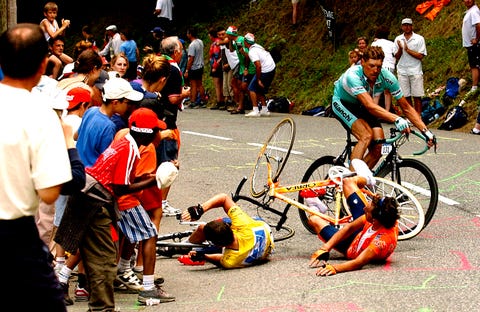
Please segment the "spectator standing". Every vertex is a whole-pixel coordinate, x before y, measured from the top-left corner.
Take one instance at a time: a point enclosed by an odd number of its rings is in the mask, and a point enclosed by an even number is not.
[[[231,51],[228,47],[230,41],[226,35],[226,31],[224,27],[218,27],[217,30],[217,36],[219,39],[219,43],[221,51],[221,65],[223,74],[222,81],[223,94],[227,110],[233,114],[240,113],[244,114],[244,112],[237,111],[236,105],[234,101],[234,94],[232,86],[232,82],[234,69],[238,64],[238,57],[236,53]]]
[[[181,109],[182,101],[191,94],[191,89],[184,87],[183,77],[178,65],[181,58],[183,47],[177,36],[171,36],[162,40],[161,49],[164,54],[169,60],[171,66],[170,73],[165,86],[160,92],[161,96],[160,100],[162,104],[164,119],[167,125],[167,129],[174,131],[174,139],[168,139],[162,140],[157,148],[157,166],[164,162],[172,162],[178,166],[178,156],[181,143],[180,136],[180,132],[177,126],[177,119],[178,113]],[[180,210],[172,206],[168,200],[168,196],[171,186],[162,189],[162,204],[163,214],[167,216],[173,216],[180,212]]]
[[[153,14],[156,16],[157,21],[154,25],[159,25],[164,31],[166,36],[171,35],[172,30],[171,27],[172,22],[173,18],[173,9],[174,5],[172,0],[157,0],[154,12]]]
[[[363,54],[368,46],[368,41],[367,37],[363,36],[361,36],[357,38],[357,45],[356,50],[358,51],[359,57],[357,64],[359,64]]]
[[[395,47],[395,43],[388,39],[390,32],[389,28],[385,26],[379,26],[376,31],[375,38],[371,45],[381,47],[383,51],[385,56],[381,67],[388,70],[392,73],[394,73],[396,60],[394,55]],[[384,91],[385,105],[385,110],[390,111],[392,102],[392,97],[391,93],[387,90]],[[379,103],[380,97],[378,96],[374,98],[374,99],[377,104]]]
[[[238,34],[238,28],[232,25],[227,28],[226,33],[229,43],[228,49],[232,53],[236,53],[237,58],[238,62],[238,66],[234,68],[233,75],[232,84],[235,100],[238,104],[237,108],[231,112],[234,114],[237,114],[241,112],[245,112],[245,90],[242,85],[244,80],[244,74],[248,74],[248,67],[246,67],[246,55],[244,47],[244,37],[239,35]]]
[[[116,25],[109,25],[106,29],[106,36],[108,39],[104,47],[99,53],[100,55],[108,58],[109,60],[121,52],[120,47],[123,41],[122,42],[121,36]]]
[[[64,35],[65,31],[70,25],[70,20],[61,19],[62,26],[60,28],[56,19],[58,12],[58,7],[56,3],[52,2],[47,2],[44,7],[44,14],[45,18],[41,21],[40,26],[44,34],[47,41],[51,38],[55,38],[60,35]]]
[[[420,114],[421,112],[421,99],[424,95],[424,88],[422,64],[423,58],[427,55],[427,51],[425,43],[424,37],[413,32],[413,22],[411,18],[404,18],[401,23],[401,26],[403,33],[395,38],[395,57],[397,61],[397,77],[404,95],[407,100],[415,109]]]
[[[190,106],[191,108],[198,107],[206,107],[205,95],[205,91],[203,86],[204,58],[204,45],[202,40],[198,38],[197,30],[194,28],[189,28],[187,31],[187,37],[191,42],[188,48],[188,58],[187,67],[184,76],[189,79],[191,88],[191,93],[190,98],[191,102]]]
[[[50,77],[54,79],[58,79],[61,75],[65,66],[74,62],[73,58],[68,55],[64,53],[65,40],[62,36],[58,36],[48,40],[50,51],[51,53],[49,57],[49,61],[46,72],[45,74]]]
[[[121,32],[121,38],[123,42],[120,47],[120,53],[124,53],[128,59],[129,65],[126,73],[124,76],[124,78],[130,81],[136,79],[137,75],[137,70],[138,60],[140,56],[138,48],[136,43],[128,29],[126,29]]]
[[[183,77],[183,73],[185,73],[187,67],[188,59],[188,53],[186,47],[186,43],[184,39],[179,38],[179,40],[182,46],[182,55],[179,63],[178,64],[181,71]]]
[[[209,52],[210,75],[212,78],[215,90],[216,98],[216,103],[210,109],[218,109],[225,110],[225,103],[223,93],[223,73],[222,66],[220,40],[217,35],[217,30],[212,28],[209,32],[209,37],[211,41]]]
[[[246,115],[248,117],[270,116],[270,113],[267,107],[265,95],[267,93],[275,75],[275,70],[276,66],[270,53],[261,46],[255,42],[254,34],[248,33],[245,36],[245,45],[249,50],[248,54],[251,62],[255,65],[256,71],[255,75],[250,83],[248,87],[254,110]],[[258,106],[255,104],[259,102]]]
[[[2,296],[9,299],[2,302],[2,309],[9,311],[19,310],[19,303],[22,310],[41,310],[57,312],[66,312],[62,292],[51,265],[50,253],[38,233],[34,218],[38,208],[39,199],[49,204],[54,203],[60,193],[62,185],[72,179],[71,169],[64,136],[58,115],[53,111],[43,96],[31,93],[32,88],[36,86],[45,70],[47,60],[48,46],[41,28],[37,25],[29,24],[17,24],[0,35],[0,63],[4,76],[0,86],[1,103],[10,103],[1,106],[0,127],[4,134],[0,139],[0,172],[2,183],[0,190],[0,242],[2,249],[9,251],[9,256],[0,260],[1,265],[9,269],[5,270],[4,277],[10,281],[8,287],[2,287]],[[25,300],[25,292],[18,292],[19,288],[30,294],[29,300]]]
[[[468,60],[472,76],[472,84],[471,91],[475,92],[478,87],[480,72],[480,22],[480,11],[474,0],[463,0],[464,4],[468,8],[463,19],[462,30],[462,41],[463,45],[467,50]],[[471,131],[470,134],[480,135],[480,112],[479,112],[475,126]]]
[[[359,54],[358,49],[354,49],[354,50],[349,51],[348,55],[349,59],[349,65],[352,66],[357,65],[358,61],[359,63],[360,58]]]
[[[109,76],[111,77],[115,77],[125,78],[125,76],[130,65],[129,61],[125,53],[122,52],[113,57],[110,63],[110,67]]]

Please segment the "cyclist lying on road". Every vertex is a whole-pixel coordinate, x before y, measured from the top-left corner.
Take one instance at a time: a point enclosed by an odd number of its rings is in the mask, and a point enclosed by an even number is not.
[[[343,179],[343,191],[352,214],[357,219],[339,229],[314,214],[309,217],[309,223],[315,230],[321,240],[325,242],[321,248],[312,254],[309,267],[318,267],[316,274],[320,276],[327,276],[342,272],[360,269],[365,265],[373,262],[386,260],[392,253],[396,247],[398,234],[397,220],[399,219],[398,204],[393,197],[376,197],[369,203],[360,189],[371,182],[372,177],[356,176]],[[349,261],[333,265],[328,263],[330,249],[335,249],[344,254]],[[360,214],[363,209],[364,215]]]
[[[222,207],[231,220],[222,219],[211,221],[204,225],[200,225],[192,234],[189,238],[189,243],[201,243],[208,241],[219,247],[223,248],[223,252],[214,254],[208,254],[198,251],[192,251],[187,255],[178,259],[185,264],[195,265],[203,264],[205,260],[225,268],[239,268],[259,263],[267,260],[273,250],[274,246],[273,238],[270,232],[270,228],[265,222],[253,219],[249,216],[226,194],[217,194],[202,204],[190,207],[182,213],[182,220],[187,221],[197,221],[207,211],[214,208]]]
[[[362,56],[361,65],[353,66],[348,69],[335,83],[332,101],[332,109],[336,117],[346,129],[350,129],[358,142],[352,150],[351,159],[363,159],[372,169],[381,157],[381,142],[385,137],[380,120],[393,123],[400,132],[410,132],[409,120],[423,133],[429,147],[436,146],[436,138],[423,122],[420,116],[408,102],[404,96],[397,79],[388,69],[382,69],[384,54],[380,47],[368,47]],[[385,90],[389,90],[408,120],[395,114],[391,113],[375,103],[373,98],[381,95]]]

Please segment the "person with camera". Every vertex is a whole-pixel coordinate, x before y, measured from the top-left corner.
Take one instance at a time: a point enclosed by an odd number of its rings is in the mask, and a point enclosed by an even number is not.
[[[218,253],[207,253],[200,251],[193,250],[187,255],[179,257],[179,261],[187,265],[199,265],[203,264],[207,261],[219,266],[227,269],[236,268],[240,268],[265,262],[271,254],[274,248],[274,244],[269,225],[262,221],[253,219],[246,213],[234,202],[232,198],[225,194],[217,194],[202,204],[190,207],[182,213],[181,218],[185,221],[194,221],[199,220],[204,213],[215,208],[222,208],[229,218],[219,219],[214,220],[199,226],[191,235],[187,241],[191,243],[202,243],[209,240],[214,245],[221,248]]]

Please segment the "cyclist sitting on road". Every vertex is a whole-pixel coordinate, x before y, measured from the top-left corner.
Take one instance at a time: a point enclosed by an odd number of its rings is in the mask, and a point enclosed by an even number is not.
[[[358,175],[353,177],[343,178],[343,191],[353,216],[359,216],[358,212],[363,210],[364,214],[360,216],[340,229],[315,215],[309,216],[309,223],[318,235],[321,240],[325,242],[321,248],[312,254],[309,266],[318,268],[316,275],[321,276],[333,275],[340,272],[350,271],[360,269],[368,263],[386,260],[392,253],[396,247],[398,234],[397,219],[399,219],[398,204],[393,197],[376,197],[369,203],[361,190],[370,181],[363,176]],[[327,263],[329,259],[329,251],[333,248],[344,254],[349,261],[334,265]]]
[[[335,83],[332,101],[332,108],[335,115],[346,129],[351,131],[358,141],[352,151],[351,159],[363,159],[372,169],[381,157],[381,143],[385,136],[379,120],[394,123],[398,131],[410,133],[410,123],[405,118],[389,112],[374,102],[373,98],[381,95],[385,90],[389,90],[392,95],[397,101],[406,117],[422,132],[425,137],[429,147],[436,145],[436,138],[422,121],[420,116],[404,97],[397,79],[392,73],[382,67],[384,53],[380,47],[368,47],[361,57],[361,65],[350,67]],[[364,155],[368,148],[368,155]]]
[[[189,221],[196,221],[207,211],[214,208],[223,207],[225,213],[229,216],[230,220],[220,219],[212,221],[198,227],[189,238],[189,243],[201,243],[208,241],[219,247],[224,248],[222,253],[208,254],[198,251],[190,251],[188,255],[178,258],[183,264],[196,265],[205,263],[205,260],[225,268],[239,268],[260,263],[267,260],[273,250],[274,246],[273,238],[270,232],[270,228],[265,222],[253,219],[249,216],[226,194],[217,194],[202,204],[190,207],[182,213],[182,220]]]

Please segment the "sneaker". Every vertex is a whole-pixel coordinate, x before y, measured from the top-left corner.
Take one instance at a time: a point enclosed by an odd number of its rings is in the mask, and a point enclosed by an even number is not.
[[[470,132],[470,134],[476,135],[480,135],[480,131],[478,132],[476,132],[472,129]]]
[[[305,203],[311,210],[316,211],[322,213],[326,213],[328,209],[328,207],[317,197],[308,197],[310,198],[305,198]]]
[[[173,207],[173,206],[170,205],[168,201],[166,201],[162,203],[162,207],[163,215],[166,216],[176,216],[176,215],[181,213],[181,210]]]
[[[142,284],[132,269],[127,269],[125,272],[121,273],[119,272],[116,277],[116,281],[120,282],[121,283],[131,290],[139,291],[143,290],[143,286]]]
[[[150,300],[148,299],[159,300],[159,303],[163,303],[168,302],[175,301],[175,297],[171,295],[166,292],[161,288],[155,288],[151,290],[144,290],[139,292],[138,299],[137,299],[140,304],[147,305],[147,301],[149,301]]]
[[[83,288],[78,287],[78,284],[77,286],[74,293],[76,303],[77,302],[84,302],[88,301],[89,297],[89,294],[87,290]]]
[[[269,113],[268,109],[262,109],[260,112],[260,116],[270,116],[270,111]]]
[[[256,111],[254,110],[249,113],[245,114],[245,117],[260,117],[261,115],[260,116],[260,111]]]
[[[194,261],[187,255],[183,255],[178,258],[178,261],[183,264],[189,266],[198,266],[203,265],[207,262],[205,260],[199,261]]]
[[[69,293],[69,284],[67,283],[60,283],[61,286],[64,293],[64,302],[66,306],[69,306],[74,304],[73,300],[70,298]]]

